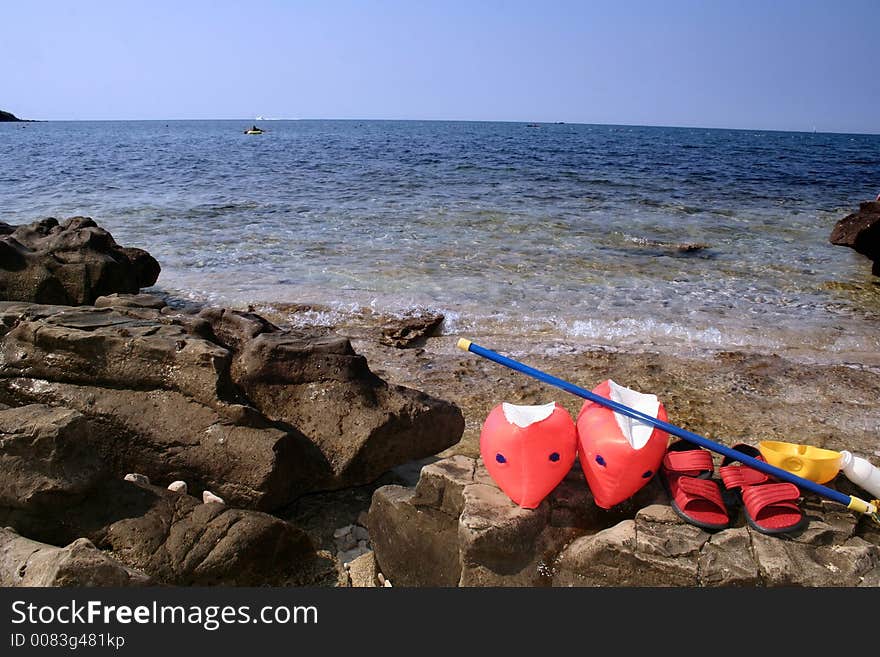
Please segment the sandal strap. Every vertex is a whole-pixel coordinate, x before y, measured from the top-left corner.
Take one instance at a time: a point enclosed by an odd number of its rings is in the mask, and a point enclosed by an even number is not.
[[[744,488],[742,493],[743,501],[749,513],[755,516],[764,508],[770,505],[777,505],[797,508],[796,503],[800,496],[800,491],[797,486],[791,483],[783,482],[756,486],[751,486]]]
[[[744,489],[748,486],[753,486],[757,484],[763,484],[771,479],[768,475],[751,467],[742,465],[727,465],[719,468],[719,473],[726,488],[730,489],[740,487]]]
[[[678,479],[675,495],[675,500],[681,509],[686,509],[689,503],[698,500],[704,500],[712,503],[722,510],[726,513],[727,510],[722,498],[718,485],[715,481],[684,476]]]
[[[696,450],[676,451],[667,451],[662,462],[664,468],[671,473],[696,475],[705,472],[711,473],[714,469],[714,465],[711,454],[707,451],[702,449],[694,449]]]

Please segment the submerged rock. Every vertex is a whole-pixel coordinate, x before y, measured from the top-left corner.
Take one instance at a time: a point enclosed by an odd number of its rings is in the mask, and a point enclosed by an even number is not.
[[[0,237],[0,299],[38,303],[76,305],[93,303],[100,296],[115,293],[137,293],[141,288],[152,286],[160,274],[159,264],[145,251],[134,248],[124,248],[118,245],[110,234],[88,217],[73,217],[59,224],[57,219],[49,218],[16,228],[11,232]]]
[[[859,211],[848,215],[836,223],[832,231],[829,239],[832,244],[849,247],[873,261],[872,274],[880,277],[880,201],[860,202]]]
[[[385,323],[381,330],[380,342],[386,345],[401,348],[414,346],[437,331],[444,321],[444,315],[437,313],[426,313],[421,315],[410,317],[396,318]]]

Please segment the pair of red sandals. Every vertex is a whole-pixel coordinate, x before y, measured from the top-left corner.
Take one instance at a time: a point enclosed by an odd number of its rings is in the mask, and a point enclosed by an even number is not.
[[[798,532],[806,526],[807,518],[798,505],[801,490],[793,483],[781,482],[758,470],[736,462],[728,456],[722,460],[719,470],[723,492],[717,480],[713,479],[714,463],[710,452],[686,441],[678,441],[668,447],[661,466],[661,477],[670,496],[672,509],[685,521],[708,531],[717,531],[731,526],[730,512],[734,506],[742,506],[747,523],[757,531],[766,534],[782,534]],[[744,444],[737,444],[733,449],[759,460],[764,460],[757,448]]]

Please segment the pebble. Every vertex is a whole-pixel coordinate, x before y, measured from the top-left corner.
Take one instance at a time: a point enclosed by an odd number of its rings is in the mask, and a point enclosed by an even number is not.
[[[382,572],[378,573],[377,578],[380,584],[384,587],[386,580],[383,574],[381,573]]]
[[[214,503],[225,504],[224,500],[210,491],[204,490],[202,498],[204,503]]]
[[[150,481],[148,477],[144,475],[136,473],[129,473],[124,476],[124,480],[127,481],[146,485],[150,485]]]
[[[360,526],[355,526],[352,532],[355,538],[359,541],[363,540],[367,541],[370,539],[368,530],[364,527]]]
[[[177,492],[183,494],[187,494],[188,488],[186,482],[179,480],[173,482],[168,486],[168,490],[173,492]]]

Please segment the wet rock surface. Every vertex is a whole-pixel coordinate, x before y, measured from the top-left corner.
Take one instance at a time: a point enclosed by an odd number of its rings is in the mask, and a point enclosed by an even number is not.
[[[416,316],[390,319],[384,323],[381,329],[380,343],[397,348],[405,348],[422,344],[426,338],[436,333],[444,321],[444,315],[437,313],[426,313]]]
[[[861,203],[858,211],[848,215],[836,223],[828,240],[833,244],[848,247],[865,256],[873,262],[872,271],[873,275],[880,276],[880,201],[870,201]]]

